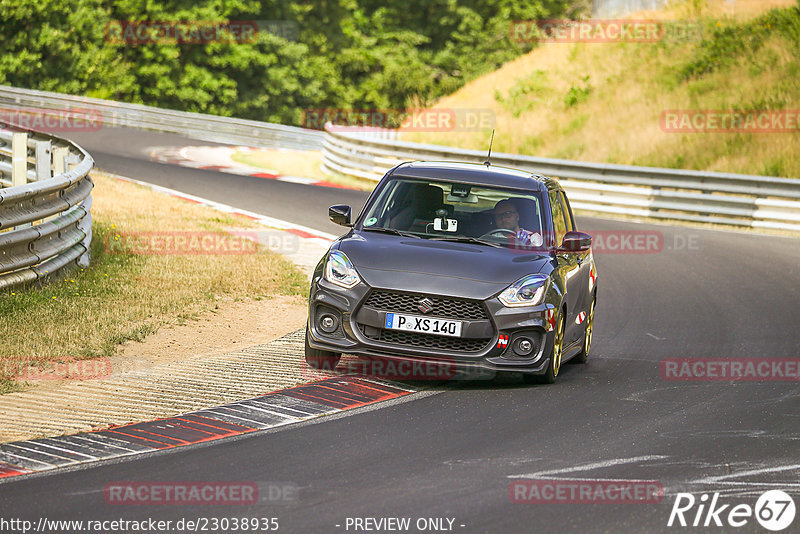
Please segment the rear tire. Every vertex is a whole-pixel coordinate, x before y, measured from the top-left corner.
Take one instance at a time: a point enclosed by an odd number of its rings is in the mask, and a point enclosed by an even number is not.
[[[563,311],[561,311],[552,351],[550,355],[549,362],[546,372],[542,375],[528,374],[523,374],[523,379],[526,384],[551,384],[555,382],[561,367],[561,359],[563,351],[563,344],[565,325],[565,319]]]
[[[309,339],[308,329],[306,329],[305,338],[305,360],[309,367],[314,369],[332,371],[335,369],[341,357],[341,353],[312,348],[309,344],[308,337]]]
[[[593,330],[593,321],[596,298],[595,296],[592,300],[589,311],[586,318],[586,328],[583,347],[582,351],[569,361],[581,364],[586,363],[588,359],[588,353],[591,345]]]

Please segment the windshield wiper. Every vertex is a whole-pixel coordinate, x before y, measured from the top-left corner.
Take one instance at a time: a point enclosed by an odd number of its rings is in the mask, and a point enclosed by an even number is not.
[[[429,240],[447,241],[467,243],[472,243],[495,247],[498,248],[503,248],[502,244],[484,240],[478,238],[465,236],[451,237],[444,236],[446,237],[433,237]]]
[[[380,232],[406,237],[420,238],[421,237],[412,233],[389,228],[379,227],[364,227],[363,230],[365,231]]]

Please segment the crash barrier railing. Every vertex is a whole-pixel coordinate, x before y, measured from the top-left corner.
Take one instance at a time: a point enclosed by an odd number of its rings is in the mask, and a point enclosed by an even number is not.
[[[568,193],[573,208],[609,214],[792,231],[800,231],[800,179],[581,162],[492,152],[491,160],[493,165],[522,169],[557,178]],[[487,152],[375,138],[374,133],[338,126],[326,125],[322,163],[324,171],[376,181],[389,169],[402,161],[422,160],[484,162]]]
[[[626,14],[641,11],[652,11],[664,8],[670,3],[669,0],[593,0],[592,5],[592,16],[595,18],[609,18],[622,16]]]
[[[78,145],[51,135],[0,124],[0,289],[59,276],[74,266],[86,267],[89,262],[89,249],[92,237],[90,208],[93,183],[88,174],[95,164],[92,157]]]
[[[18,125],[50,130],[48,122],[53,123],[73,121],[72,129],[98,130],[104,127],[125,127],[177,134],[196,139],[221,143],[305,150],[321,150],[324,133],[320,131],[251,120],[171,110],[162,108],[84,97],[0,85],[0,109],[6,112],[0,114],[13,117],[19,114],[20,119],[32,122]],[[42,111],[51,111],[49,116]],[[42,122],[40,127],[36,121]]]

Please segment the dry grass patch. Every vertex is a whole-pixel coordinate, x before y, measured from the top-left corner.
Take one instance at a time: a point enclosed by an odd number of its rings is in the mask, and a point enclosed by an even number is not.
[[[0,312],[4,319],[0,327],[0,392],[14,390],[17,384],[9,379],[18,373],[20,361],[42,366],[47,362],[110,356],[123,341],[141,339],[165,325],[181,323],[205,310],[215,309],[220,299],[269,298],[278,295],[303,295],[307,290],[306,278],[289,261],[264,249],[250,254],[218,255],[137,255],[110,253],[106,244],[129,232],[220,232],[232,228],[257,228],[252,221],[192,204],[94,172],[92,263],[84,272],[74,272],[69,279],[41,287],[5,291],[0,300]]]

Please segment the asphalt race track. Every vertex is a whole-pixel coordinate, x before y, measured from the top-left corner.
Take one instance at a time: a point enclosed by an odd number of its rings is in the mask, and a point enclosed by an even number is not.
[[[340,235],[343,228],[330,222],[327,215],[328,206],[338,203],[350,203],[356,211],[360,209],[368,196],[364,192],[335,188],[319,187],[254,177],[225,174],[210,170],[196,169],[150,161],[146,150],[151,147],[209,146],[214,143],[188,139],[176,135],[117,128],[105,128],[92,132],[76,132],[72,139],[88,151],[95,160],[97,168],[234,206],[243,209]]]
[[[487,532],[768,532],[752,517],[740,528],[666,526],[678,492],[721,494],[718,501],[730,508],[741,503],[753,506],[764,491],[778,488],[791,494],[800,507],[800,381],[763,378],[746,381],[667,380],[662,375],[662,359],[798,358],[800,303],[800,248],[796,239],[578,217],[580,229],[607,237],[645,231],[658,236],[659,249],[596,253],[599,292],[592,351],[587,365],[565,365],[554,386],[525,386],[519,376],[439,384],[399,400],[275,430],[83,468],[9,480],[0,485],[0,509],[3,517],[91,520],[116,519],[278,518],[279,532],[366,532],[368,521],[358,530],[354,518],[410,518],[410,532],[416,532],[419,519],[445,518],[441,525],[426,522],[424,531]],[[337,234],[342,230],[327,220],[328,205],[348,202],[358,211],[366,198],[365,193],[190,169],[148,161],[143,154],[144,147],[204,144],[170,135],[108,129],[74,136],[102,169]],[[248,506],[131,506],[106,504],[104,485],[122,481],[248,481],[297,487],[297,494]],[[508,487],[521,478],[609,481],[656,481],[667,494],[656,503],[552,503],[512,502]],[[800,517],[785,532],[800,531]],[[692,522],[698,509],[696,505],[685,517]]]

